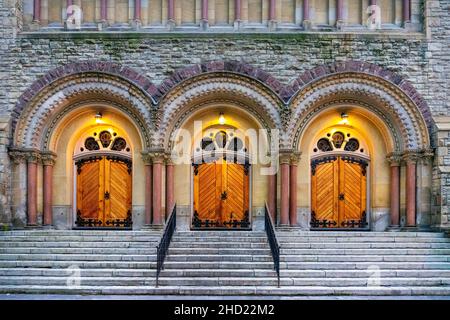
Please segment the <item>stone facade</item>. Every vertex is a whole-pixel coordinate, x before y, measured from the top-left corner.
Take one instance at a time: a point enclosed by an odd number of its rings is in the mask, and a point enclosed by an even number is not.
[[[450,102],[448,95],[450,84],[450,0],[428,1],[414,7],[423,9],[423,30],[406,32],[393,31],[373,32],[356,31],[277,33],[219,33],[205,32],[196,34],[178,33],[110,32],[103,33],[89,32],[24,32],[22,25],[22,0],[0,0],[0,16],[2,23],[0,34],[0,77],[2,85],[0,91],[0,222],[11,223],[16,219],[11,212],[14,193],[13,186],[13,165],[8,154],[19,115],[30,100],[56,79],[79,72],[102,71],[111,76],[117,76],[134,84],[149,101],[149,117],[157,123],[159,102],[180,83],[195,76],[216,72],[232,72],[254,79],[271,89],[281,109],[281,117],[285,123],[291,115],[289,104],[297,91],[315,79],[341,72],[360,72],[374,75],[398,86],[421,112],[429,131],[435,155],[432,166],[431,215],[430,226],[448,228],[450,224],[450,178],[449,135]]]

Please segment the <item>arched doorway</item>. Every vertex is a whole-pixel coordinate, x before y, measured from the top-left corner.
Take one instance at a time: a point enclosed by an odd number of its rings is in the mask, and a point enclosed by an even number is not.
[[[327,130],[318,138],[312,152],[311,165],[311,228],[337,228],[364,229],[368,227],[367,205],[368,174],[369,160],[368,149],[362,137],[345,128]]]
[[[76,218],[75,223],[75,228],[132,228],[132,213],[131,209],[132,199],[132,152],[125,136],[120,130],[111,126],[98,126],[83,134],[76,145],[73,158],[75,167],[74,181]]]
[[[193,159],[193,188],[194,186],[192,229],[250,229],[250,216],[249,212],[250,202],[250,164],[244,139],[237,131],[211,128],[206,130],[198,146],[194,147],[195,153]]]

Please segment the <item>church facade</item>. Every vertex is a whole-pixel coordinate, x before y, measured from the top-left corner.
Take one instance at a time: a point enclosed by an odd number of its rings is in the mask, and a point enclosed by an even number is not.
[[[49,227],[59,229],[124,229],[161,228],[175,204],[180,230],[263,230],[265,204],[279,227],[307,230],[441,230],[450,228],[450,157],[450,107],[448,98],[450,66],[450,1],[390,0],[305,0],[301,1],[261,0],[81,0],[0,0],[0,13],[2,17],[0,115],[0,223],[6,228]]]

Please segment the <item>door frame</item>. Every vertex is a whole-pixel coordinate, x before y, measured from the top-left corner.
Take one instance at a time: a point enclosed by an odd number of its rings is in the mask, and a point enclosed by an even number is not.
[[[356,155],[351,152],[342,152],[338,151],[336,152],[329,152],[318,155],[310,158],[309,167],[309,222],[310,230],[315,231],[370,231],[372,228],[371,209],[371,164],[370,157],[366,156]],[[329,157],[343,157],[347,156],[366,161],[367,162],[366,173],[366,216],[367,228],[331,228],[315,227],[311,227],[312,201],[312,182],[311,163],[312,161]]]
[[[249,184],[248,208],[249,214],[249,228],[215,228],[207,229],[193,228],[192,226],[194,211],[194,164],[196,163],[200,164],[207,163],[202,161],[204,153],[200,152],[196,153],[191,159],[190,172],[190,211],[189,226],[189,230],[194,231],[200,231],[204,230],[219,231],[221,230],[226,231],[251,231],[253,226],[252,211],[252,187],[253,167],[250,160],[250,156],[246,153],[225,151],[217,151],[217,159],[222,158],[227,156],[231,156],[243,158],[249,165],[249,170],[248,174]]]
[[[131,162],[132,172],[131,181],[131,185],[133,185],[133,174],[134,170],[132,157],[117,152],[111,151],[96,151],[72,157],[72,162],[73,173],[72,178],[73,183],[72,206],[72,220],[71,224],[73,230],[132,230],[132,226],[130,227],[81,227],[76,225],[77,215],[77,167],[76,162],[81,160],[95,156],[98,157],[105,157],[109,156],[125,160]],[[130,196],[132,200],[133,192],[133,188],[131,188],[131,192]],[[131,213],[131,220],[132,218],[132,204],[130,209]]]

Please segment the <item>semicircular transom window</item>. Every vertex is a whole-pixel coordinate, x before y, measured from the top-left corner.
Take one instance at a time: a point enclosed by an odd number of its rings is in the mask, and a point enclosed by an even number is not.
[[[314,153],[334,152],[339,151],[352,152],[367,155],[367,151],[363,144],[357,137],[353,137],[351,133],[337,131],[335,132],[325,133],[323,137],[320,137],[317,141],[313,150]]]
[[[87,137],[85,135],[84,141],[82,141],[76,151],[76,154],[82,154],[88,152],[92,152],[113,151],[122,153],[126,154],[130,154],[131,149],[127,142],[125,138],[120,136],[113,130],[102,130],[100,131],[94,131],[90,133]]]
[[[209,133],[207,136],[203,137],[200,144],[201,150],[209,152],[213,151],[217,151],[224,150],[235,152],[247,152],[247,150],[242,139],[238,137],[237,138],[233,132],[226,132],[222,130],[213,133]]]

